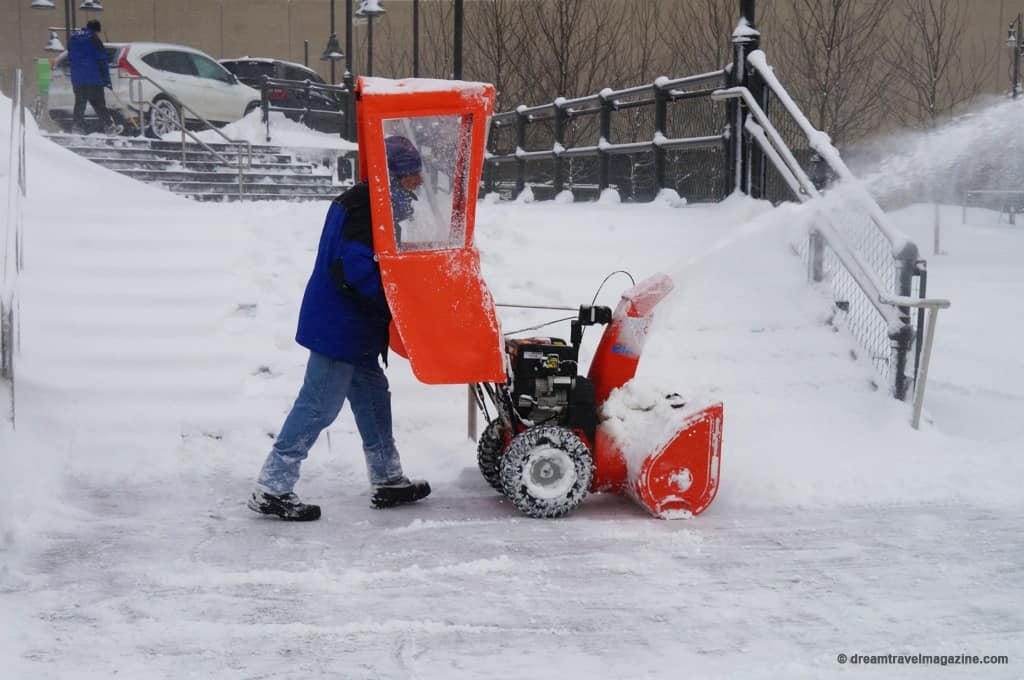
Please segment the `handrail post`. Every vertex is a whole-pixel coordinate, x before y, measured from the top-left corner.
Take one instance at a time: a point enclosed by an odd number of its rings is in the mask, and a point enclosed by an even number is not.
[[[602,93],[600,97],[601,104],[600,119],[600,140],[598,146],[599,170],[599,176],[598,180],[599,188],[599,192],[603,193],[608,187],[610,183],[609,179],[610,171],[610,156],[604,148],[605,145],[611,143],[611,115],[614,105],[614,101],[608,98]]]
[[[266,141],[268,144],[271,140],[269,113],[269,100],[268,91],[269,87],[268,78],[265,74],[261,76],[262,81],[261,90],[261,98],[260,105],[262,113],[262,120],[265,124],[266,131],[265,136]]]
[[[476,441],[477,437],[477,402],[473,384],[467,384],[467,435],[470,440]]]
[[[655,107],[654,117],[655,139],[662,137],[667,137],[666,131],[667,123],[667,108],[669,100],[669,93],[668,88],[662,86],[656,81],[653,87],[654,91]],[[659,192],[667,187],[667,151],[659,144],[655,144],[653,152],[654,158],[655,186]]]
[[[912,423],[912,427],[918,430],[922,412],[931,352],[933,345],[936,325],[939,310],[949,308],[951,304],[949,300],[928,298],[916,299],[905,297],[891,297],[881,296],[880,302],[896,307],[915,307],[928,309],[928,327],[925,336],[918,379],[915,384]]]
[[[520,110],[516,111],[516,124],[517,150],[525,151],[526,141],[526,131],[527,115]],[[516,198],[525,190],[525,170],[526,162],[524,158],[517,157],[517,169],[515,189],[515,196]]]
[[[556,101],[555,106],[554,141],[554,168],[553,187],[556,196],[562,192],[564,188],[565,160],[561,152],[564,150],[565,130],[565,125],[568,120],[569,116],[565,107],[561,106]]]
[[[733,178],[733,189],[751,194],[749,159],[748,147],[752,144],[744,132],[745,104],[742,100],[732,100],[727,108],[727,125],[729,129],[729,153],[726,162],[730,164],[729,173]],[[750,70],[747,65],[747,58],[750,53],[758,48],[760,35],[755,27],[752,0],[745,0],[741,4],[741,17],[732,35],[733,55],[732,68],[729,75],[729,86],[734,87],[748,87],[750,78]]]

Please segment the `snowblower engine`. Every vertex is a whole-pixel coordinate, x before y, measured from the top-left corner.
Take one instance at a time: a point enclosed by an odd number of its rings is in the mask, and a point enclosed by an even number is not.
[[[511,369],[510,383],[512,404],[519,418],[528,426],[547,424],[582,430],[592,441],[597,423],[597,408],[593,385],[587,378],[578,374],[578,358],[583,326],[610,323],[611,308],[599,306],[581,306],[578,318],[572,322],[572,344],[562,339],[549,337],[511,338],[505,341]]]

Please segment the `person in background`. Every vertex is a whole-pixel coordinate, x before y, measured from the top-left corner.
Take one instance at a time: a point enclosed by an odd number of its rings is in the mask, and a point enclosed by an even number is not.
[[[386,508],[423,499],[431,493],[428,482],[406,478],[392,432],[391,392],[380,361],[386,366],[391,316],[384,293],[372,237],[369,186],[364,180],[332,201],[325,220],[312,273],[306,287],[300,310],[296,341],[310,352],[303,385],[263,465],[247,506],[255,512],[294,521],[319,520],[320,506],[303,503],[294,492],[301,465],[321,432],[333,422],[348,399],[362,443],[371,490],[371,508]],[[406,137],[392,136],[385,139],[394,221],[410,218],[416,189],[422,184],[422,161],[419,152]]]
[[[105,132],[109,135],[117,135],[123,128],[113,122],[105,102],[104,87],[112,89],[107,54],[99,34],[102,30],[100,22],[96,20],[90,20],[85,27],[74,32],[68,42],[68,52],[74,96],[73,122],[72,131],[81,134],[86,133],[84,115],[86,104],[90,104],[102,123]]]

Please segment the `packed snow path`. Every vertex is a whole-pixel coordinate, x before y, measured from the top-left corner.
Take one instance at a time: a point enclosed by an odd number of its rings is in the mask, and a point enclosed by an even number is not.
[[[30,148],[39,183],[28,205],[19,431],[0,433],[4,467],[0,490],[0,652],[10,677],[281,678],[662,678],[677,672],[700,678],[818,678],[849,672],[885,677],[1021,678],[1024,652],[1021,430],[1007,425],[991,438],[975,427],[979,415],[1021,391],[1010,343],[982,343],[990,330],[955,306],[942,319],[934,364],[936,411],[919,433],[909,429],[909,409],[880,392],[848,337],[828,324],[832,305],[806,282],[788,243],[812,212],[734,198],[718,206],[484,204],[477,225],[485,276],[500,303],[588,304],[605,275],[625,268],[638,278],[665,270],[678,288],[662,305],[640,368],[639,379],[687,394],[710,394],[726,402],[722,489],[708,512],[692,521],[656,522],[624,498],[593,496],[564,521],[528,521],[488,488],[476,469],[474,445],[465,438],[465,387],[420,386],[397,358],[391,367],[398,440],[408,474],[430,478],[435,494],[415,507],[371,512],[355,427],[347,410],[314,449],[297,491],[324,507],[324,519],[308,526],[257,518],[243,506],[253,479],[300,382],[305,355],[291,337],[326,205],[197,206],[80,165],[38,140]],[[932,267],[931,292],[957,300],[958,289],[986,290],[990,312],[1012,308],[1020,267],[989,268],[985,284],[975,287],[977,267],[996,247],[1008,263],[1024,257],[1024,234],[987,222],[958,227],[958,209],[951,208],[950,256]],[[838,654],[1008,654],[1011,664],[927,669],[904,666],[851,670],[835,661]],[[520,329],[561,315],[503,311],[505,330]],[[597,299],[612,306],[628,281],[616,274]],[[979,347],[985,347],[1002,370],[978,371]],[[1003,333],[1021,338],[1021,324],[1000,316]],[[926,222],[910,210],[899,216],[912,231]],[[584,340],[587,359],[599,335],[592,329]],[[459,338],[442,350],[457,360]]]

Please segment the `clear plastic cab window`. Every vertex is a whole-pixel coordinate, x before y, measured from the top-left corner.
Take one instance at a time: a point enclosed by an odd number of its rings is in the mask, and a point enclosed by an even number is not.
[[[466,204],[470,200],[468,182],[472,127],[472,114],[387,119],[382,121],[389,166],[389,187],[397,248],[401,252],[463,248],[466,244]]]

